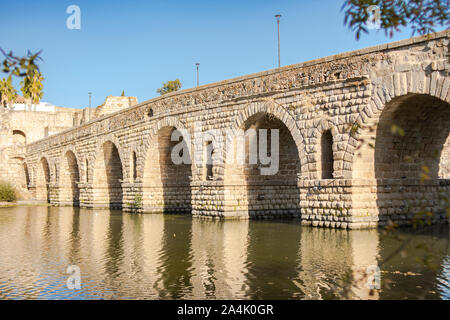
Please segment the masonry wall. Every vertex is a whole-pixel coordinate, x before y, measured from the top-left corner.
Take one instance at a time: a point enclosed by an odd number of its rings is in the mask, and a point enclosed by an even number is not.
[[[426,103],[439,100],[438,117],[448,122],[448,108],[450,100],[448,50],[448,30],[428,37],[421,37],[281,68],[166,95],[100,118],[95,121],[27,146],[26,164],[32,168],[37,167],[42,156],[49,160],[51,179],[55,179],[52,169],[61,165],[62,156],[70,149],[75,155],[80,165],[80,180],[85,182],[80,185],[80,204],[89,207],[106,202],[95,195],[107,185],[85,180],[86,171],[94,176],[99,169],[109,174],[113,168],[101,165],[102,147],[107,141],[115,145],[123,169],[122,200],[124,210],[142,212],[157,205],[150,197],[164,200],[163,192],[170,190],[162,181],[190,181],[190,186],[177,183],[181,189],[171,191],[175,198],[166,198],[162,206],[178,201],[195,216],[213,216],[230,218],[298,216],[308,225],[348,228],[375,227],[388,216],[392,221],[403,221],[405,206],[399,202],[413,198],[418,192],[425,200],[416,202],[414,211],[430,208],[436,219],[445,220],[443,204],[433,194],[449,192],[447,181],[435,172],[444,170],[445,160],[429,168],[433,171],[425,184],[417,175],[419,164],[415,164],[416,170],[406,170],[406,179],[396,176],[384,177],[376,175],[376,170],[397,172],[376,154],[377,126],[383,114],[388,114],[396,99],[414,99],[420,95]],[[285,168],[280,174],[285,176],[276,184],[272,178],[260,178],[254,168],[242,168],[216,163],[209,169],[204,161],[185,166],[170,178],[167,168],[167,159],[161,159],[160,155],[168,141],[167,128],[183,129],[192,136],[190,158],[202,157],[204,141],[198,133],[213,129],[231,130],[231,134],[215,138],[214,158],[226,161],[228,154],[224,146],[234,141],[236,132],[254,123],[253,118],[269,114],[277,123],[277,128],[286,129],[285,139],[281,140],[282,149],[295,143],[297,155],[289,151]],[[408,120],[402,113],[397,113],[406,131],[420,134],[425,131],[407,131],[421,118],[423,103],[412,109],[419,114],[418,118]],[[324,180],[322,158],[333,160],[331,171]],[[323,148],[322,138],[325,131],[332,135],[332,146]],[[442,155],[448,154],[448,143],[437,144]],[[428,145],[433,136],[424,136],[423,145]],[[441,131],[448,136],[448,128],[444,124]],[[205,179],[205,172],[212,172],[211,179]],[[243,202],[236,203],[238,196],[243,196]],[[324,156],[323,152],[332,152],[332,157]],[[136,163],[131,159],[136,154]],[[58,186],[58,179],[52,181]]]
[[[62,107],[56,112],[25,111],[3,110],[0,113],[0,179],[8,182],[14,185],[19,192],[19,197],[27,199],[33,196],[28,192],[27,183],[27,179],[24,168],[24,161],[26,154],[25,145],[44,138],[50,134],[54,134],[72,128],[74,110],[70,109],[62,110]]]
[[[103,104],[99,106],[93,111],[94,115],[94,118],[98,118],[103,116],[107,114],[113,113],[132,106],[138,103],[137,97],[115,96],[108,96]]]

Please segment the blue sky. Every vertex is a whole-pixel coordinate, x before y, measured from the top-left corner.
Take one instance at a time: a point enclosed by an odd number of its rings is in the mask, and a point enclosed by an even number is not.
[[[277,64],[277,39],[275,13],[281,13],[281,65],[287,65],[410,37],[412,32],[407,29],[390,39],[385,36],[383,31],[373,31],[356,42],[354,33],[343,25],[344,15],[340,10],[344,0],[290,0],[192,1],[164,0],[154,1],[78,0],[40,1],[16,0],[2,3],[2,17],[0,21],[0,46],[7,51],[12,50],[17,55],[24,55],[28,49],[34,52],[42,49],[43,61],[40,65],[45,78],[43,100],[60,106],[81,108],[88,106],[88,91],[93,92],[92,107],[101,104],[107,95],[120,95],[123,89],[127,95],[136,96],[140,102],[158,96],[156,90],[163,82],[179,78],[186,89],[196,85],[195,63],[200,62],[200,84],[205,84],[274,68]],[[81,8],[81,30],[70,30],[66,27],[67,7],[74,4]]]

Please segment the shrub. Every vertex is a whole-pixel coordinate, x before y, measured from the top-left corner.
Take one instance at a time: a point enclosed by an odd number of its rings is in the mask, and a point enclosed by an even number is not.
[[[135,194],[134,203],[134,207],[138,209],[141,209],[142,207],[143,202],[142,195],[140,194]]]
[[[0,181],[0,201],[13,202],[15,201],[17,197],[15,188],[8,183],[6,182]]]

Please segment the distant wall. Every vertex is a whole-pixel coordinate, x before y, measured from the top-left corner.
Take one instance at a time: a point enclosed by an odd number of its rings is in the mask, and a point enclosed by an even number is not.
[[[103,104],[99,106],[95,109],[94,116],[96,118],[98,118],[104,115],[116,112],[120,110],[124,109],[137,104],[138,102],[137,98],[135,97],[117,96],[108,96]]]
[[[30,108],[23,103],[15,103],[13,109],[0,109],[0,179],[12,183],[20,192],[22,198],[30,198],[27,189],[27,178],[25,174],[26,170],[24,169],[25,145],[72,128],[109,113],[115,112],[138,103],[136,97],[120,97],[108,96],[103,104],[95,108],[88,108],[80,109],[59,107],[46,103],[41,103]],[[31,168],[28,173],[33,175]]]

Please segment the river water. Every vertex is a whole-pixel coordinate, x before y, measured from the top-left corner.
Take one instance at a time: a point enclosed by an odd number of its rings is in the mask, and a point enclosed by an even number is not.
[[[382,230],[340,230],[305,227],[297,220],[277,221],[217,221],[192,218],[188,216],[148,214],[138,215],[106,210],[92,210],[63,207],[23,207],[0,208],[0,299],[9,299],[344,299],[450,299],[450,270],[449,225],[438,225],[419,231],[403,229],[393,234],[385,235]],[[67,272],[70,265],[78,266],[80,273],[80,289],[69,289],[76,273]],[[405,242],[404,248],[397,250]]]

